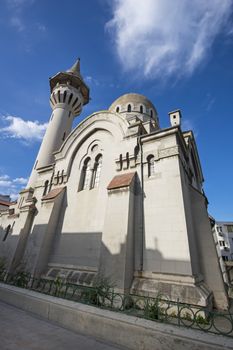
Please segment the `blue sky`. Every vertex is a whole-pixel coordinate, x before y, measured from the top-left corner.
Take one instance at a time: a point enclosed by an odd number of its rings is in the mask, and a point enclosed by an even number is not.
[[[218,220],[233,220],[233,149],[232,145],[233,123],[232,109],[233,59],[233,27],[232,0],[194,0],[190,2],[186,0],[87,0],[83,1],[79,0],[0,0],[0,41],[1,53],[0,74],[1,78],[0,91],[0,193],[10,193],[14,199],[18,190],[24,186],[29,175],[51,112],[49,104],[49,77],[62,70],[66,70],[73,64],[77,57],[81,57],[81,71],[91,91],[91,101],[83,110],[82,115],[75,120],[75,126],[82,119],[94,111],[105,109],[119,96],[128,92],[136,92],[146,95],[154,104],[159,114],[161,127],[169,127],[168,112],[177,108],[182,110],[183,129],[194,129],[205,180],[204,188],[209,201],[209,212]]]

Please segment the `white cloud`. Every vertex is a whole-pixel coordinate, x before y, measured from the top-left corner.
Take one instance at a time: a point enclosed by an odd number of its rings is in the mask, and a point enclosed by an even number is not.
[[[36,0],[5,0],[6,3],[9,11],[9,25],[13,27],[19,32],[27,31],[30,30],[34,33],[34,29],[29,24],[28,26],[28,22],[25,18],[24,13],[25,9],[33,5],[35,1]],[[39,23],[34,23],[33,27],[39,32],[44,33],[45,33],[47,28],[46,27],[43,23],[37,22]]]
[[[112,34],[117,53],[124,70],[140,74],[147,78],[164,77],[164,78],[178,74],[181,76],[192,74],[196,68],[207,56],[216,36],[223,30],[232,10],[232,0],[195,0],[191,1],[183,0],[116,0],[112,3],[113,17],[105,26]]]
[[[10,177],[7,175],[1,175],[0,177],[0,181],[4,180],[8,180]]]
[[[4,187],[9,187],[11,185],[11,181],[5,180],[0,180],[0,189],[2,187],[6,188]]]
[[[100,85],[99,81],[91,76],[86,76],[84,79],[85,82],[86,80],[87,84],[89,84],[99,86]]]
[[[11,26],[15,27],[17,30],[18,31],[20,32],[24,30],[25,28],[24,23],[23,25],[22,19],[16,16],[15,16],[11,18],[10,21]]]
[[[16,200],[18,196],[18,193],[24,188],[28,181],[28,179],[26,178],[21,177],[13,179],[8,175],[6,174],[2,174],[4,175],[0,175],[0,194],[3,195],[10,195],[11,199],[12,200]]]
[[[9,125],[0,129],[0,133],[4,135],[6,137],[21,139],[28,142],[33,141],[38,141],[42,139],[47,126],[47,123],[41,124],[37,121],[26,121],[21,118],[12,116],[5,116],[7,117],[2,117],[3,120],[9,123]]]
[[[27,184],[28,180],[28,178],[19,177],[21,178],[17,178],[13,179],[13,183],[24,185]]]

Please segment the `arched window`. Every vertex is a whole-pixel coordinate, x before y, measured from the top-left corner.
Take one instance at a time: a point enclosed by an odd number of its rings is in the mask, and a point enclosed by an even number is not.
[[[43,195],[44,197],[47,193],[49,184],[49,180],[46,180],[44,184],[44,188]]]
[[[129,152],[127,152],[126,155],[127,170],[129,167]]]
[[[150,110],[150,116],[153,117],[153,112],[154,111]]]
[[[90,185],[91,174],[90,163],[91,162],[90,158],[87,158],[84,162],[81,175],[79,190],[83,190],[87,189]]]
[[[102,155],[98,155],[95,160],[94,169],[93,168],[92,184],[91,188],[95,188],[98,187],[99,183],[100,177],[102,166]]]
[[[3,238],[3,241],[5,241],[10,231],[11,227],[11,225],[9,224],[6,229],[5,232],[5,234]]]
[[[131,112],[131,105],[129,104],[127,108],[127,111],[130,112]]]
[[[119,159],[120,165],[120,169],[118,170],[122,170],[123,164],[123,159],[122,154],[120,154]]]
[[[147,158],[148,170],[148,177],[152,177],[150,176],[154,175],[155,171],[155,164],[154,157],[153,155],[149,155]]]
[[[118,114],[120,110],[119,105],[116,109],[116,111]]]
[[[134,156],[136,162],[139,152],[139,147],[137,144],[134,149]]]
[[[143,113],[143,107],[144,106],[140,105],[140,113]]]

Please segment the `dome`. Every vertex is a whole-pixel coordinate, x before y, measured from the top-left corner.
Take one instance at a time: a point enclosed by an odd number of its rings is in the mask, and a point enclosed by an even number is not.
[[[140,94],[134,93],[129,93],[121,96],[113,102],[109,108],[110,111],[114,112],[123,113],[136,112],[144,114],[148,114],[151,117],[157,118],[157,112],[153,104],[144,96]]]

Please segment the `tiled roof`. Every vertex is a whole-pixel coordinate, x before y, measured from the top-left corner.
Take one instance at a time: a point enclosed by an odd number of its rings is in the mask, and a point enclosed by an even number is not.
[[[49,200],[53,199],[59,195],[64,189],[66,187],[60,187],[52,190],[46,195],[42,197],[42,200]]]
[[[131,172],[133,173],[129,173],[115,176],[111,181],[108,186],[107,189],[110,190],[119,188],[131,186],[130,185],[135,175],[135,172]]]
[[[14,203],[11,202],[0,200],[0,205],[3,205],[8,207],[12,204]]]

